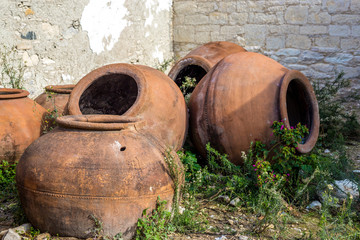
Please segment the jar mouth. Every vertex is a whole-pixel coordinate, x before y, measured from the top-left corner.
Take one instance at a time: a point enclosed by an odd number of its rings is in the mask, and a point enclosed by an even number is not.
[[[280,91],[280,113],[281,119],[285,124],[288,129],[295,126],[299,123],[306,126],[309,130],[309,134],[303,138],[302,142],[298,143],[297,150],[301,153],[309,153],[315,145],[318,137],[320,123],[318,105],[314,91],[309,81],[301,72],[294,70],[290,70],[285,75],[282,81]]]
[[[107,115],[125,115],[129,116],[141,108],[146,102],[146,93],[147,85],[144,74],[134,65],[122,63],[107,65],[94,70],[83,77],[75,87],[70,96],[68,105],[69,107],[69,113],[75,115],[83,114],[90,115],[94,114]]]
[[[202,78],[208,73],[211,68],[212,64],[206,59],[202,57],[193,55],[195,56],[189,56],[182,59],[173,67],[169,73],[169,77],[174,80],[174,81],[179,87],[182,86],[183,82],[185,81],[185,77],[195,78],[196,79],[196,83],[199,83]],[[193,92],[193,88],[188,91]]]
[[[72,91],[75,86],[76,85],[49,85],[45,87],[45,89],[48,93],[49,92],[64,94],[71,94]]]
[[[25,90],[20,89],[4,88],[0,88],[0,99],[10,99],[23,98],[28,96],[29,94],[29,92]]]
[[[144,120],[139,117],[132,117],[113,115],[70,115],[66,116],[59,117],[55,120],[61,127],[73,129],[91,130],[106,131],[116,130],[133,129],[135,128],[138,129],[144,126]]]

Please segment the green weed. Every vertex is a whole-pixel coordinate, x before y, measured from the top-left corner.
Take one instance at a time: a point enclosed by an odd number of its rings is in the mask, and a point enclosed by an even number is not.
[[[23,88],[24,82],[23,76],[25,71],[25,68],[23,64],[22,65],[22,60],[18,57],[18,53],[15,47],[9,48],[3,45],[0,49],[0,70],[1,74],[0,85],[1,85],[6,88],[10,88],[21,89]]]

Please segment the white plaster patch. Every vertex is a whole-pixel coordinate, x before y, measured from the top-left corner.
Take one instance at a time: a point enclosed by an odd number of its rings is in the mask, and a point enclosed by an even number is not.
[[[90,0],[88,5],[84,9],[81,20],[82,29],[88,32],[88,35],[90,43],[90,47],[94,53],[99,54],[105,50],[111,50],[119,38],[121,33],[125,28],[131,24],[125,17],[130,13],[124,5],[125,0],[109,0],[105,1],[101,0]]]
[[[73,80],[75,78],[73,76],[66,74],[61,74],[61,77],[64,82],[69,82]]]
[[[145,6],[148,10],[148,16],[145,21],[145,26],[151,26],[154,19],[154,17],[153,13],[159,14],[158,13],[163,10],[170,11],[170,10],[172,6],[172,0],[146,0],[145,5]]]
[[[159,46],[155,46],[155,50],[152,54],[152,56],[154,59],[158,59],[158,62],[161,63],[164,61],[164,56],[163,52],[159,50]]]

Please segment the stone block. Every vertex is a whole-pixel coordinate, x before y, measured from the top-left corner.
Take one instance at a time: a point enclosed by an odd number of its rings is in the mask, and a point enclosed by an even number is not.
[[[244,13],[244,12],[248,13],[250,11],[247,11],[248,5],[248,1],[237,1],[237,11],[235,12]]]
[[[236,1],[220,1],[218,7],[218,11],[222,12],[233,13],[231,12],[236,12],[237,6]]]
[[[321,63],[318,63],[311,65],[312,68],[317,71],[323,72],[327,73],[325,72],[333,72],[334,70],[334,66],[329,64]]]
[[[219,32],[220,30],[220,25],[198,25],[200,26],[195,26],[195,31],[208,32]]]
[[[339,51],[339,48],[333,47],[312,47],[311,50],[313,51],[325,53],[335,53]]]
[[[174,1],[173,7],[174,13],[179,14],[192,14],[197,12],[197,3],[192,1]]]
[[[297,34],[301,31],[299,31],[300,27],[295,25],[271,25],[267,27],[269,28],[268,29],[269,33],[274,34]]]
[[[247,12],[264,12],[266,4],[266,1],[262,0],[257,0],[259,1],[247,1],[246,13]],[[239,12],[239,3],[237,3],[237,8]]]
[[[350,6],[351,11],[353,11],[357,13],[359,13],[360,11],[360,1],[358,0],[351,0],[351,8]]]
[[[349,50],[356,50],[360,48],[360,39],[358,38],[350,38],[346,39],[342,39],[341,42],[341,49],[346,51]]]
[[[211,12],[218,11],[218,6],[216,2],[208,1],[210,2],[202,2],[200,3],[199,1],[197,8],[197,12],[199,13],[203,13],[207,14]]]
[[[32,49],[33,46],[31,41],[29,40],[21,40],[16,46],[17,49],[20,50],[27,50]]]
[[[351,30],[351,34],[352,36],[356,36],[359,37],[360,35],[360,26],[352,26]]]
[[[205,15],[201,14],[197,14],[193,15],[188,15],[184,17],[184,24],[192,25],[207,24],[209,21],[209,17]]]
[[[269,49],[276,49],[274,50],[280,49],[285,47],[285,36],[278,36],[274,37],[267,37],[266,42],[266,48]]]
[[[346,64],[350,62],[353,58],[353,56],[352,54],[344,53],[335,53],[337,54],[333,54],[325,58],[324,61],[328,63],[339,64]]]
[[[340,65],[336,66],[336,71],[339,72],[343,71],[345,74],[344,73],[344,78],[356,78],[360,77],[360,68],[358,67],[348,67]]]
[[[350,0],[323,0],[323,5],[322,3],[323,9],[327,9],[329,13],[344,12],[348,11],[349,9],[350,4]]]
[[[321,34],[326,34],[327,32],[327,27],[325,26],[318,26],[314,25],[316,26],[306,25],[308,26],[300,26],[300,34],[306,34],[310,35]]]
[[[265,44],[265,38],[267,34],[267,27],[264,25],[250,25],[246,25],[245,28],[244,27],[245,33],[244,37],[246,41],[246,45],[251,46],[264,46]]]
[[[244,29],[240,26],[222,26],[220,29],[220,34],[225,35],[229,35],[236,36],[236,35],[244,33]]]
[[[332,21],[333,24],[342,25],[355,25],[360,24],[360,15],[358,14],[336,14],[338,15],[334,15],[331,17]]]
[[[204,32],[196,31],[195,34],[195,42],[200,44],[205,43],[212,41],[211,38],[211,33],[209,32]]]
[[[193,42],[195,39],[195,31],[194,26],[178,26],[174,31],[174,41],[179,42]]]
[[[229,15],[229,24],[234,25],[243,25],[247,23],[248,19],[248,13],[240,13],[234,12]]]
[[[299,49],[289,48],[286,48],[278,50],[275,54],[278,56],[295,56],[299,55],[301,51]]]
[[[282,59],[282,62],[288,64],[294,64],[299,62],[299,58],[297,57],[286,57]]]
[[[328,36],[330,37],[319,37],[315,38],[315,45],[321,47],[339,47],[340,45],[340,37],[332,37]]]
[[[275,14],[263,13],[250,13],[249,16],[249,23],[254,24],[274,24],[278,22],[278,19],[276,15]]]
[[[329,28],[329,35],[332,36],[339,36],[346,37],[350,35],[350,27],[346,25],[330,25]]]
[[[298,70],[298,71],[302,71],[309,68],[307,65],[295,64],[288,64],[287,67],[288,65],[289,69]]]
[[[307,51],[303,51],[300,55],[300,59],[302,62],[313,63],[317,62],[318,61],[323,59],[324,57],[324,55],[320,53],[312,51],[306,50]]]
[[[285,21],[290,24],[303,24],[307,23],[308,13],[308,6],[291,6],[289,7],[288,7],[285,13]]]
[[[210,24],[227,24],[228,22],[228,15],[226,13],[216,12],[212,12],[209,14]]]
[[[309,37],[307,36],[302,35],[298,35],[290,34],[292,35],[288,35],[286,39],[286,47],[291,48],[306,49],[310,49],[311,45],[311,41]]]

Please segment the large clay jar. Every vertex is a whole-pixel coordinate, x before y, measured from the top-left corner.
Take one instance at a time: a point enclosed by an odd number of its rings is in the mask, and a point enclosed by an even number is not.
[[[35,102],[36,102],[45,108],[48,112],[53,112],[56,108],[58,116],[66,115],[67,113],[67,105],[70,94],[75,85],[50,85],[45,87],[45,92],[38,96],[35,100]]]
[[[319,128],[319,117],[317,100],[310,82],[301,72],[287,69],[275,61],[261,54],[246,52],[232,54],[225,58],[205,76],[195,89],[190,99],[189,105],[190,113],[190,128],[192,141],[198,150],[205,156],[205,146],[209,141],[212,146],[229,155],[229,159],[236,164],[242,164],[241,152],[249,149],[251,142],[260,140],[268,144],[274,139],[271,128],[272,122],[283,120],[287,129],[300,123],[307,126],[310,132],[303,142],[298,145],[298,152],[305,153],[311,151],[317,141]]]
[[[245,52],[246,50],[240,46],[234,43],[225,41],[216,41],[207,43],[196,48],[191,51],[183,58],[179,60],[169,72],[169,77],[174,80],[176,84],[180,87],[184,81],[185,77],[195,78],[197,83],[201,80],[210,69],[227,55],[238,52]],[[189,89],[190,93],[193,89]]]
[[[180,90],[172,80],[162,72],[152,68],[140,65],[120,64],[112,64],[95,69],[80,80],[71,93],[68,105],[69,115],[90,114],[109,114],[143,118],[147,124],[145,131],[149,132],[169,147],[178,150],[182,147],[187,131],[187,111],[184,98]]]
[[[164,160],[166,149],[152,136],[139,131],[144,124],[136,118],[106,115],[80,115],[76,116],[64,116],[57,119],[59,127],[41,137],[27,148],[17,166],[16,181],[22,205],[26,215],[32,225],[42,231],[63,236],[70,236],[80,238],[87,238],[93,235],[89,230],[94,229],[94,222],[89,216],[93,216],[102,222],[105,236],[113,236],[120,232],[125,239],[129,239],[133,236],[138,218],[142,217],[142,211],[147,208],[151,211],[155,206],[158,196],[170,206],[174,193],[173,181],[170,175],[168,166]],[[177,164],[181,165],[175,152],[170,152]]]
[[[25,90],[16,89],[0,88],[0,161],[3,160],[13,163],[19,159],[24,151],[33,141],[39,137],[42,130],[42,120],[46,112],[44,108],[37,104],[32,100],[28,98],[29,92]]]

